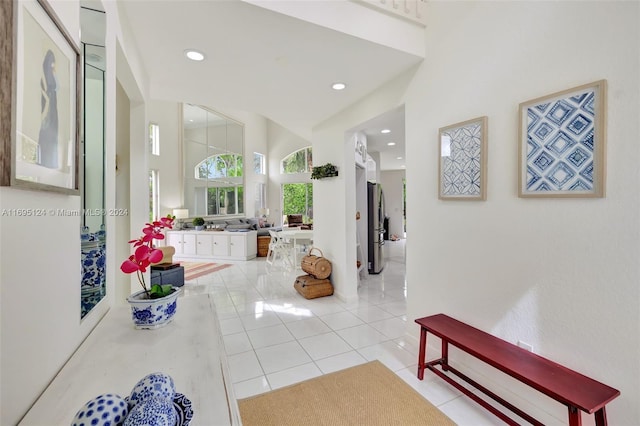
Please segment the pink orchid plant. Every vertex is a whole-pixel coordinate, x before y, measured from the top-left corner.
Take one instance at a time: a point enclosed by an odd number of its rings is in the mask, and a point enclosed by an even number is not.
[[[165,238],[163,231],[165,229],[172,229],[175,217],[171,215],[167,215],[159,220],[151,223],[147,223],[142,230],[143,235],[137,239],[129,241],[135,249],[133,254],[121,264],[120,269],[125,273],[130,274],[136,272],[138,280],[148,297],[152,298],[157,297],[162,297],[167,289],[158,288],[154,290],[155,285],[149,290],[146,285],[144,277],[144,273],[151,264],[159,262],[163,257],[162,251],[154,247],[153,240],[161,240]]]

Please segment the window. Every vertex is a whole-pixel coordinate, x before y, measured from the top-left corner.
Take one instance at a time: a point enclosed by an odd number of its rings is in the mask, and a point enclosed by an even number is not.
[[[207,188],[207,215],[227,215],[240,214],[244,212],[244,208],[243,203],[244,195],[242,186],[236,186],[234,187],[211,187]]]
[[[255,198],[255,207],[256,215],[260,214],[259,213],[260,209],[267,207],[266,192],[266,184],[259,182],[256,183]]]
[[[281,173],[285,174],[300,173],[310,173],[312,170],[312,147],[306,147],[290,154],[281,161]]]
[[[189,209],[191,216],[230,215],[244,214],[244,125],[202,107],[183,104],[183,115],[184,206]]]
[[[155,123],[150,123],[149,127],[149,131],[150,151],[152,155],[160,156],[159,126],[159,125]]]
[[[153,169],[149,171],[149,221],[151,222],[159,218],[159,174],[158,170]]]
[[[265,175],[266,173],[265,160],[265,155],[263,154],[258,153],[254,152],[254,170],[255,174],[261,175]]]
[[[243,177],[243,158],[241,155],[231,154],[219,154],[207,158],[195,166],[195,179],[214,179],[230,177]]]
[[[283,207],[282,211],[285,216],[289,214],[302,214],[304,223],[312,223],[313,215],[312,209],[313,205],[313,183],[293,183],[291,184],[282,184],[283,203]]]
[[[240,214],[244,212],[243,201],[243,184],[234,184],[235,178],[243,177],[243,156],[235,154],[219,154],[207,158],[196,165],[194,172],[196,179],[207,181],[206,192],[206,208],[205,215],[221,215]]]

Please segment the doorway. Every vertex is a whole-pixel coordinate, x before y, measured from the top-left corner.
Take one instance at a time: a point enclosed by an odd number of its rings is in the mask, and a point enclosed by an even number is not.
[[[407,237],[406,226],[406,178],[405,155],[405,110],[403,105],[360,124],[351,130],[355,136],[356,150],[356,194],[366,194],[367,183],[375,183],[380,185],[384,194],[384,242],[383,253],[389,252],[392,244],[401,242],[404,248],[404,241]],[[367,246],[373,243],[368,241],[366,229],[362,230],[368,219],[364,217],[357,222],[358,238],[357,242],[364,248],[365,263],[369,263]],[[363,216],[367,203],[366,196],[357,196],[357,209]],[[363,158],[359,158],[358,143],[364,146],[365,153]],[[364,192],[358,190],[363,184]]]

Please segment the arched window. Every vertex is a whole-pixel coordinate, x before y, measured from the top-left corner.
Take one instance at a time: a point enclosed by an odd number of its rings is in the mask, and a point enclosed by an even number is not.
[[[290,154],[281,161],[281,173],[285,174],[300,173],[310,173],[312,170],[312,147],[310,146],[296,151]]]
[[[282,211],[283,215],[294,214],[303,214],[304,223],[308,223],[312,221],[313,194],[313,184],[308,182],[308,176],[297,183],[286,183],[281,186],[282,202]],[[310,146],[293,152],[284,158],[281,162],[281,174],[292,174],[311,173],[312,169],[312,147]]]
[[[231,177],[242,177],[243,173],[243,156],[235,154],[218,154],[206,158],[195,166],[195,179],[217,179]]]

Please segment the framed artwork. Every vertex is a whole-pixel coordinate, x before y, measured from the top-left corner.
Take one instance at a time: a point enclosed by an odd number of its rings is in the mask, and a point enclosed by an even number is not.
[[[439,198],[449,200],[486,200],[486,194],[487,130],[488,118],[484,116],[445,127],[439,129]]]
[[[78,159],[80,128],[80,94],[81,88],[80,51],[46,0],[0,1],[0,25],[8,34],[0,44],[2,79],[0,83],[2,89],[0,130],[2,134],[3,151],[0,162],[3,172],[0,178],[0,185],[59,192],[78,195]],[[10,111],[9,117],[4,111]]]
[[[606,93],[606,80],[601,80],[522,103],[519,109],[519,197],[605,197]]]

